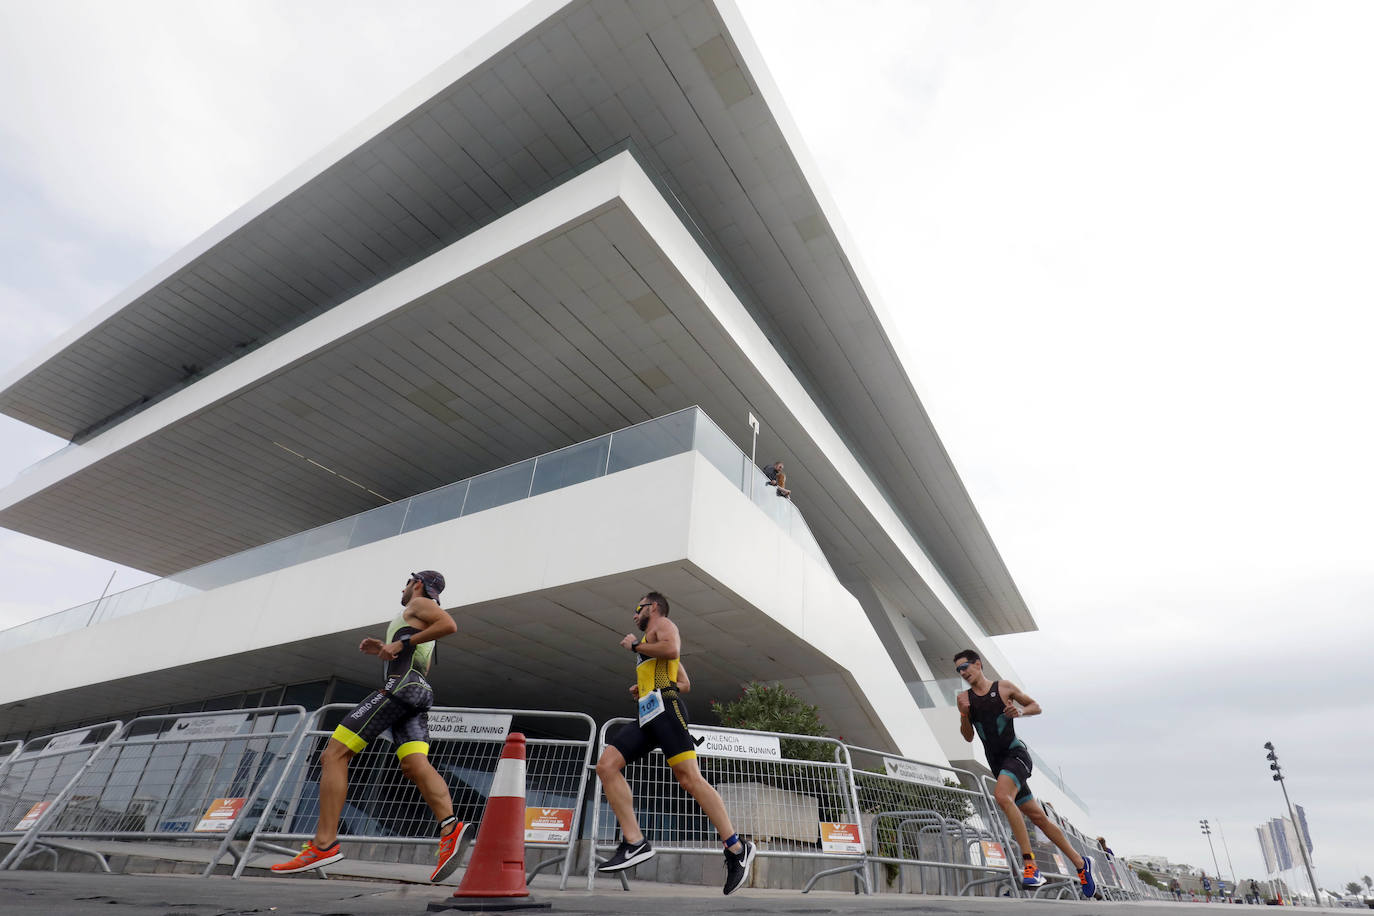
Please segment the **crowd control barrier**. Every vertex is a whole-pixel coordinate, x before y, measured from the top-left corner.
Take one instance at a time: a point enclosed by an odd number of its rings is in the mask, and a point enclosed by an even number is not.
[[[565,887],[572,867],[595,736],[595,720],[582,713],[508,709],[434,707],[429,710],[429,760],[449,787],[456,817],[475,824],[480,822],[507,733],[518,731],[526,735],[526,847],[536,849],[562,851],[562,855],[539,862],[526,878],[531,881],[541,871],[561,865],[561,887]],[[349,785],[338,833],[345,841],[416,846],[438,844],[437,821],[415,786],[402,774],[390,736],[383,735],[354,756],[349,763]],[[238,877],[255,849],[295,853],[275,843],[308,841],[315,833],[319,809],[319,759],[335,727],[352,704],[332,704],[315,712],[269,797],[233,875]]]
[[[0,863],[0,870],[13,868],[34,853],[34,845],[41,830],[55,818],[81,776],[106,747],[123,732],[123,722],[113,721],[31,739],[7,757],[0,778],[0,838],[15,838],[15,845]]]
[[[859,812],[847,748],[834,738],[691,726],[691,731],[698,739],[697,760],[704,778],[719,791],[737,833],[754,841],[758,856],[812,859],[833,863],[814,874],[804,890],[826,875],[854,872],[856,888],[870,894]],[[635,814],[642,830],[657,852],[722,855],[721,839],[694,799],[679,786],[660,750],[626,766],[624,773],[633,793]],[[603,796],[599,776],[594,785],[591,832],[593,847],[587,870],[587,890],[595,888],[597,852],[613,850],[620,840],[618,824]],[[620,718],[607,721],[601,729],[600,746],[605,747],[608,734],[632,719]]]
[[[23,741],[13,740],[11,741],[0,742],[0,778],[2,778],[11,761],[17,758],[23,747]]]
[[[1026,891],[1033,897],[1039,897],[1060,899],[1081,896],[1079,879],[1072,864],[1057,847],[1050,843],[1028,820],[1026,826],[1031,838],[1031,852],[1035,855],[1037,865],[1046,883],[1033,891]],[[1008,837],[1008,850],[1014,850],[1013,863],[1020,865],[1022,851],[1016,846],[1010,826],[998,807],[997,816]],[[987,795],[991,800],[995,795],[996,779],[983,775],[982,780]]]
[[[147,716],[131,720],[76,777],[67,793],[29,832],[29,841],[48,845],[51,838],[204,841],[215,846],[206,874],[227,854],[236,855],[232,842],[241,824],[261,813],[255,804],[263,785],[278,772],[295,737],[306,721],[306,711],[299,705],[228,711]]]
[[[848,746],[860,811],[870,820],[867,830],[869,862],[885,865],[899,893],[905,893],[909,871],[919,879],[919,892],[963,896],[984,888],[994,894],[1008,888],[1014,895],[1020,887],[1002,817],[974,774],[952,767],[931,764],[871,749]]]

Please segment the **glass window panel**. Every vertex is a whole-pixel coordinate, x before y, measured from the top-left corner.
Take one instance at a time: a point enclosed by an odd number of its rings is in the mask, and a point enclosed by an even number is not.
[[[240,556],[250,559],[244,579],[280,570],[295,564],[303,549],[308,532],[302,532],[257,547]]]
[[[273,705],[298,705],[309,711],[319,708],[323,702],[329,682],[325,680],[300,684],[292,685],[285,688],[281,702]]]
[[[301,534],[301,547],[294,562],[302,562],[340,552],[348,547],[351,534],[356,521],[355,517],[348,517]]]
[[[608,474],[685,452],[692,449],[694,410],[686,410],[613,433],[611,441]]]
[[[349,541],[349,546],[354,547],[388,538],[400,533],[403,519],[409,506],[409,500],[402,500],[366,512],[356,517],[356,523]]]
[[[924,709],[935,708],[936,704],[925,684],[920,681],[908,681],[907,686],[918,707]]]
[[[153,583],[133,588],[108,597],[103,600],[97,614],[101,620],[108,620],[113,619],[137,612],[143,609]]]
[[[159,579],[145,585],[148,593],[143,606],[148,608],[169,603],[176,600],[185,594],[184,587],[178,582],[168,579]]]
[[[537,459],[531,495],[536,495],[596,478],[604,473],[611,439],[610,435],[566,447]]]
[[[410,501],[411,505],[404,521],[403,530],[410,531],[459,517],[468,490],[469,482],[465,480],[413,497]]]
[[[742,488],[745,480],[745,465],[748,459],[741,450],[704,412],[695,411],[695,426],[694,447],[700,452],[731,481],[734,486]]]
[[[518,464],[488,472],[472,479],[463,515],[468,515],[524,498],[528,495],[535,462],[531,459]]]
[[[206,701],[204,707],[205,711],[230,710],[241,708],[244,698],[243,694],[237,693],[209,699]]]
[[[175,579],[193,589],[202,590],[209,590],[237,580],[235,570],[241,563],[239,554],[235,554],[202,565],[175,575]]]

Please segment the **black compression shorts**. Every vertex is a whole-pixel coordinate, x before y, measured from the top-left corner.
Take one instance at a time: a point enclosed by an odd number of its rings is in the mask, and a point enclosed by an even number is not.
[[[335,730],[332,736],[356,753],[389,728],[396,744],[396,754],[400,760],[413,753],[428,754],[428,711],[433,704],[433,690],[424,677],[413,669],[397,677],[389,678],[383,689],[372,693],[349,712]]]
[[[1014,800],[1018,806],[1034,799],[1027,783],[1032,771],[1032,762],[1027,748],[1023,746],[1013,746],[999,759],[990,761],[990,768],[995,776],[999,778],[1003,773],[1009,776],[1015,781],[1018,791]]]
[[[664,711],[642,727],[637,721],[623,724],[609,737],[608,744],[619,751],[628,764],[646,756],[656,747],[661,749],[670,767],[683,761],[696,758],[696,742],[688,730],[687,711],[677,690],[664,688],[662,692]]]

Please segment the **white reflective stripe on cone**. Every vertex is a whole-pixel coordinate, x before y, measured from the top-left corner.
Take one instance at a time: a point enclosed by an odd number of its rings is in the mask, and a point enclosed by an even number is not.
[[[526,764],[524,760],[512,759],[500,759],[488,798],[503,797],[525,798]]]

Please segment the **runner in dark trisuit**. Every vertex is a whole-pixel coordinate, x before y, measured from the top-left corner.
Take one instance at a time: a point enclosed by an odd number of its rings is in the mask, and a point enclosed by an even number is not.
[[[436,602],[446,583],[441,573],[427,570],[411,574],[402,591],[403,611],[388,625],[385,642],[372,637],[363,640],[358,649],[385,661],[385,686],[369,695],[343,718],[321,755],[320,798],[317,832],[294,859],[270,867],[277,874],[291,874],[319,868],[344,858],[336,836],[347,790],[347,770],[350,759],[384,731],[391,730],[403,774],[415,783],[440,824],[438,863],[430,881],[442,881],[456,869],[472,828],[455,817],[447,784],[428,760],[428,710],[433,704],[433,690],[426,679],[437,639],[457,631],[456,622]]]
[[[740,838],[735,832],[721,797],[700,773],[693,737],[688,730],[686,713],[679,693],[688,683],[680,664],[680,638],[677,625],[668,620],[669,602],[661,593],[651,591],[637,604],[634,620],[643,637],[627,634],[620,642],[621,647],[636,653],[636,683],[631,690],[637,701],[639,720],[621,725],[610,737],[596,767],[608,802],[619,822],[623,839],[609,860],[597,867],[600,872],[620,871],[653,857],[654,852],[635,819],[631,789],[622,772],[627,763],[641,759],[660,747],[679,784],[697,801],[725,844],[726,877],[723,892],[728,895],[742,885],[748,875],[755,850],[754,843]]]
[[[1035,862],[1023,813],[1071,860],[1076,868],[1082,894],[1090,899],[1096,891],[1090,859],[1077,853],[1059,828],[1035,800],[1028,785],[1032,764],[1028,748],[1015,734],[1014,719],[1039,714],[1042,710],[1038,703],[1009,681],[990,681],[984,674],[980,655],[970,648],[954,655],[955,671],[969,686],[969,690],[958,695],[961,734],[967,742],[973,740],[975,732],[982,741],[990,770],[996,777],[995,800],[1004,813],[1024,858],[1022,886],[1035,889],[1046,883]]]

